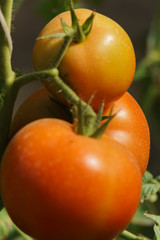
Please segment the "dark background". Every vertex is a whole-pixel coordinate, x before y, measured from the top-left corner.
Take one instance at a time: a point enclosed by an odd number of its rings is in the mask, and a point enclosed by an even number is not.
[[[123,27],[130,37],[133,43],[135,50],[137,61],[137,65],[145,53],[145,40],[155,14],[156,8],[156,0],[109,0],[97,5],[92,2],[88,0],[89,1],[83,1],[85,7],[92,9],[107,16],[111,18],[117,22]],[[39,33],[46,23],[42,16],[37,11],[38,0],[25,0],[20,9],[17,13],[12,25],[12,34],[14,50],[13,52],[12,61],[14,69],[17,68],[24,72],[28,72],[33,70],[32,61],[32,51],[34,44],[35,40]],[[151,149],[150,160],[148,168],[152,173],[156,175],[160,174],[160,139],[159,132],[157,132],[156,124],[152,118],[152,116],[148,116],[147,119],[150,127],[151,137]],[[15,108],[16,110],[20,103],[36,89],[40,86],[40,83],[32,83],[22,88],[18,96]],[[132,83],[129,91],[132,95],[138,102],[139,96],[139,90],[142,84],[138,83]]]

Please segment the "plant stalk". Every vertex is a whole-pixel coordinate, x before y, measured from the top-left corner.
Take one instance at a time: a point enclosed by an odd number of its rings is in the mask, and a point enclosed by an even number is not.
[[[48,71],[48,72],[51,76],[51,78],[47,78],[43,80],[42,81],[42,82],[51,94],[54,96],[55,92],[55,87],[61,92],[64,97],[66,101],[69,105],[74,105],[79,106],[79,103],[80,99],[72,89],[60,78],[58,74],[56,76],[54,72],[53,73],[51,72],[55,70],[53,69],[49,70]],[[80,103],[82,104],[82,108],[87,108],[88,114],[92,115],[94,118],[96,115],[96,114],[93,110],[88,104],[83,101]]]
[[[12,72],[11,61],[11,54],[9,44],[7,40],[6,34],[2,26],[2,24],[0,24],[0,65],[0,89],[1,93],[2,91],[13,83],[15,75],[13,71]],[[11,26],[12,10],[13,0],[0,0],[0,4],[1,10],[5,19],[7,28],[9,28],[5,30],[8,31],[10,34]]]
[[[60,63],[64,56],[67,50],[73,39],[73,35],[71,36],[69,36],[64,38],[64,42],[60,50],[60,51],[57,56],[53,65],[54,68],[58,68]]]

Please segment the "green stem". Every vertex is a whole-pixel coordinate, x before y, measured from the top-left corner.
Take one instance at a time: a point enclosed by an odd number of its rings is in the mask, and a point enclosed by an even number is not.
[[[14,83],[13,86],[15,90],[16,88],[16,91],[19,91],[20,88],[26,84],[36,81],[39,81],[44,78],[46,79],[57,76],[58,74],[58,70],[56,68],[52,68],[54,69],[45,70],[34,72],[28,73],[23,75],[16,78]]]
[[[42,82],[51,94],[54,96],[55,92],[55,86],[57,90],[61,91],[62,94],[69,105],[74,105],[79,106],[80,99],[72,89],[65,83],[64,82],[58,75],[59,74],[55,75],[55,69],[48,70],[49,75],[50,73],[51,78],[46,79],[42,80]],[[86,102],[82,101],[81,100],[82,108],[87,108],[88,114],[89,114],[94,117],[96,116],[95,112],[93,110]]]
[[[13,83],[14,79],[14,72],[12,71],[11,62],[11,54],[9,46],[4,29],[3,30],[1,23],[0,26],[0,66],[0,91],[4,91],[5,88]],[[4,17],[8,28],[9,33],[10,32],[11,24],[12,10],[13,0],[0,0],[0,6]]]
[[[13,0],[0,0],[0,5],[4,16],[6,20],[7,25],[10,31],[11,25],[12,10],[13,2]]]
[[[66,36],[64,39],[63,45],[62,46],[55,60],[55,61],[52,66],[54,68],[58,68],[60,63],[64,56],[67,50],[73,39],[73,35],[71,36]]]
[[[121,237],[126,240],[152,240],[143,236],[137,236],[134,234],[126,230],[125,230],[120,234],[120,238]]]

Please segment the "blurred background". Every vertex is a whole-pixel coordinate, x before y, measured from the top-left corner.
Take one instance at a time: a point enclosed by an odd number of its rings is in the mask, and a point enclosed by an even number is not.
[[[80,0],[75,5],[92,9],[109,17],[116,21],[123,27],[130,37],[133,43],[136,55],[137,63],[137,68],[134,80],[129,90],[132,95],[138,102],[141,106],[145,114],[149,124],[151,135],[151,147],[150,160],[148,168],[155,176],[160,174],[160,57],[158,56],[160,51],[160,0],[89,0],[84,1]],[[12,59],[14,69],[19,69],[24,73],[33,71],[32,60],[32,51],[36,37],[47,22],[57,13],[63,11],[66,4],[65,0],[25,0],[19,5],[19,9],[15,13],[15,17],[12,26],[12,34],[14,49]],[[15,109],[34,91],[42,85],[39,83],[33,83],[27,85],[21,89],[17,99]]]

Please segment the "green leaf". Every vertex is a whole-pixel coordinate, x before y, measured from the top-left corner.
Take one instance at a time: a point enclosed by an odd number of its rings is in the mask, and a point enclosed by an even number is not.
[[[65,22],[62,18],[61,20],[61,24],[65,33],[68,33],[73,32],[73,29],[67,24]]]
[[[98,128],[100,123],[102,120],[102,116],[104,107],[104,103],[102,103],[96,118],[95,123],[95,129],[97,129]]]
[[[146,212],[150,212],[148,213],[152,212],[153,209],[150,209],[150,208],[147,203],[148,202],[144,202],[142,205],[142,203],[140,204],[138,209],[131,223],[135,225],[141,226],[145,226],[150,227],[148,226],[153,226],[153,219],[149,218],[143,214]]]
[[[85,36],[88,36],[91,31],[93,23],[93,19],[95,15],[94,12],[86,19],[86,20],[82,26],[82,28],[84,32]]]
[[[101,138],[101,137],[103,134],[108,125],[112,119],[116,114],[112,114],[114,115],[109,115],[108,119],[95,131],[91,136],[90,134],[90,137],[97,138]]]
[[[77,16],[76,16],[73,4],[73,1],[71,0],[69,0],[70,6],[70,10],[72,22],[72,28],[76,28],[75,29],[77,28],[77,24],[78,20]]]
[[[142,187],[142,193],[141,197],[142,201],[146,200],[150,200],[150,197],[154,195],[160,191],[160,186],[156,184],[152,183],[148,184],[150,183],[146,184],[145,183]]]
[[[153,239],[160,240],[160,226],[159,228],[156,224],[153,229],[154,229],[155,234],[155,238]]]
[[[145,217],[146,216],[149,218],[153,219],[156,223],[156,225],[157,223],[160,228],[160,216],[158,215],[145,213]]]
[[[151,182],[153,179],[153,175],[148,171],[146,171],[143,177],[142,182],[143,184],[150,183],[151,183]]]
[[[159,183],[160,182],[160,175],[156,177],[156,179]]]
[[[141,201],[143,202],[145,200],[151,200],[152,202],[153,198],[152,197],[157,194],[160,190],[160,183],[155,179],[154,179],[152,174],[147,171],[146,172],[142,180],[142,190]],[[155,199],[156,201],[156,198]]]
[[[64,38],[68,35],[67,34],[62,32],[63,33],[58,33],[44,36],[40,37],[37,38],[37,40],[43,39],[56,38]]]
[[[138,236],[133,233],[126,230],[125,230],[119,235],[122,239],[129,240],[150,240],[150,239],[142,235]]]
[[[155,233],[155,235],[154,240],[160,240],[160,216],[152,214],[145,213],[145,216],[151,219],[156,223],[153,228]]]

